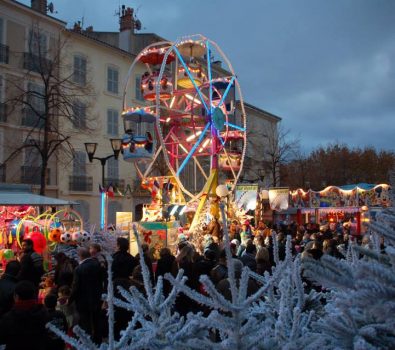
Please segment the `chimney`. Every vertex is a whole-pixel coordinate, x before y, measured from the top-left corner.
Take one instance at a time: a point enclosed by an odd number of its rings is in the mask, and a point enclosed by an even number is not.
[[[76,32],[81,33],[82,30],[81,23],[80,21],[76,22],[75,22],[73,27],[73,31]]]
[[[135,11],[131,8],[127,8],[123,4],[120,14],[120,23],[119,44],[119,48],[125,51],[132,53],[132,43],[134,40],[134,33],[135,25],[133,13]]]
[[[122,7],[120,17],[120,32],[122,32],[128,30],[134,31],[134,26],[135,28],[133,13],[134,11],[131,7],[125,8],[125,5],[122,5]]]
[[[31,0],[31,8],[34,10],[39,12],[43,14],[47,14],[47,0]]]

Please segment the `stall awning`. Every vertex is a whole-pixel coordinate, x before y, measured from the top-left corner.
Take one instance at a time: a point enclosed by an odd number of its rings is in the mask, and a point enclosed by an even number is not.
[[[0,191],[0,205],[8,205],[13,206],[20,205],[43,206],[63,206],[79,204],[76,202],[63,200],[61,199],[43,196],[26,192],[6,191]]]

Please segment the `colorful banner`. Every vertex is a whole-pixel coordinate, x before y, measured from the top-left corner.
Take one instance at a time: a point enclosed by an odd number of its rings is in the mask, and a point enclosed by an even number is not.
[[[281,211],[282,210],[287,210],[289,205],[289,188],[270,188],[269,191],[269,200],[270,208],[273,210]]]
[[[310,191],[306,192],[305,193],[302,189],[298,189],[295,191],[291,192],[291,196],[290,203],[291,201],[291,206],[295,208],[309,208],[310,206]]]
[[[122,232],[122,234],[129,234],[129,233],[131,229],[133,214],[132,212],[116,212],[116,229]]]
[[[331,186],[320,192],[315,192],[316,195],[311,195],[312,201],[311,206],[315,208],[338,207],[354,207],[358,206],[357,197],[357,189],[347,190],[341,190],[339,187]]]
[[[358,189],[358,202],[360,207],[365,205],[371,207],[387,207],[391,206],[390,195],[391,187],[387,185],[378,185],[370,190],[366,190]]]
[[[357,187],[352,189],[344,190],[335,186],[331,186],[321,191],[314,191],[310,190],[306,192],[301,189],[296,190],[290,193],[290,205],[294,208],[319,208],[360,207],[365,205],[369,207],[387,207],[391,206],[390,197],[391,186],[384,184],[368,189],[364,189]]]
[[[251,210],[255,210],[257,203],[258,189],[258,185],[256,184],[251,184],[247,185],[245,184],[241,184],[236,186],[235,193],[235,201],[237,208],[242,209],[247,212],[247,211]]]

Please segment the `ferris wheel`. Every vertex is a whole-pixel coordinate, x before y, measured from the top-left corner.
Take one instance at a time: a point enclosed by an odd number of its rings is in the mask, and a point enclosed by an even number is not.
[[[123,155],[125,160],[133,162],[142,181],[158,176],[157,168],[158,162],[167,169],[167,174],[183,193],[186,202],[195,201],[204,196],[214,192],[219,180],[228,183],[232,190],[236,184],[242,170],[246,149],[246,115],[238,79],[229,61],[217,44],[201,35],[194,35],[179,39],[175,42],[161,42],[150,45],[140,52],[130,67],[124,91],[123,108],[123,115],[126,134],[123,143]],[[140,105],[133,101],[127,91],[134,86],[133,78],[141,74],[140,92],[144,102]],[[143,63],[146,71],[136,73],[136,68]]]

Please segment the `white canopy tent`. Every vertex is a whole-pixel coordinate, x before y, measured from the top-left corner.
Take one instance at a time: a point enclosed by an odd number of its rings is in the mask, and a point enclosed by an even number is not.
[[[76,202],[63,200],[61,199],[43,196],[27,192],[9,191],[0,191],[0,205],[5,206],[9,205],[12,206],[22,205],[41,206],[62,206],[75,205],[80,204]]]

